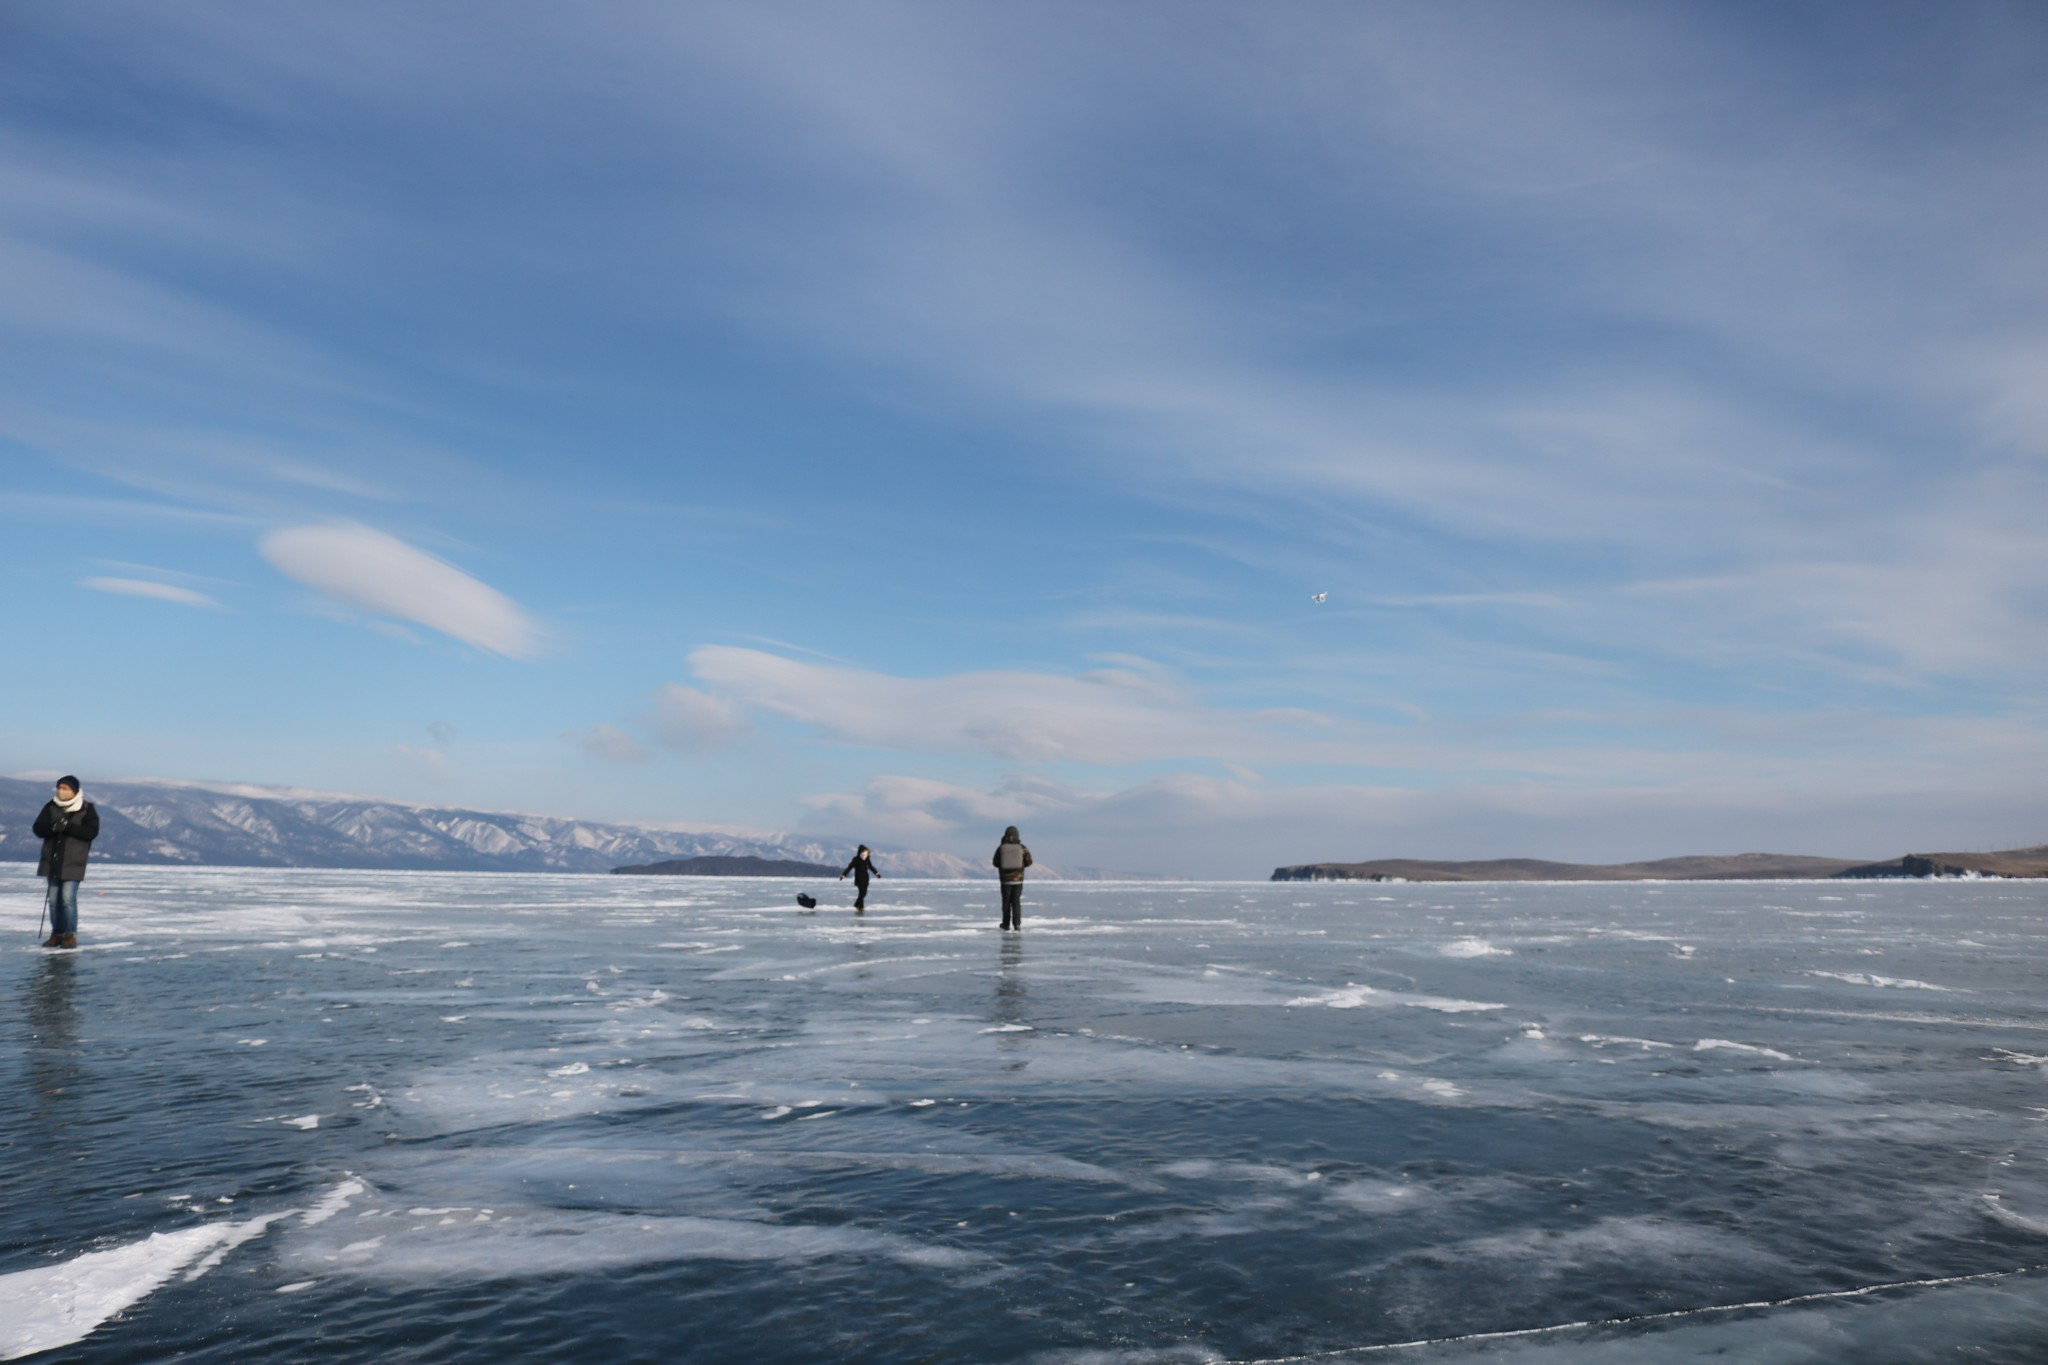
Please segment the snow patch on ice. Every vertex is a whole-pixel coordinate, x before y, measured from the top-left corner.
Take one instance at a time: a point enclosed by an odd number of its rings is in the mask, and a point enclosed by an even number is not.
[[[695,1260],[808,1262],[830,1258],[885,1259],[927,1268],[950,1269],[982,1263],[983,1257],[959,1249],[852,1226],[795,1225],[704,1217],[529,1208],[497,1211],[489,1219],[456,1219],[405,1228],[391,1227],[378,1237],[336,1245],[334,1238],[300,1237],[286,1251],[289,1264],[377,1280],[500,1280],[547,1275],[584,1275],[608,1269]]]
[[[1406,1006],[1451,1013],[1490,1011],[1506,1008],[1504,1004],[1412,995],[1401,992],[1383,990],[1349,982],[1345,987],[1291,999],[1285,1002],[1289,1007],[1318,1006],[1339,1009],[1387,1006]]]
[[[1486,940],[1474,937],[1468,937],[1438,946],[1438,950],[1441,955],[1454,958],[1477,958],[1491,956],[1506,956],[1513,955],[1511,950],[1498,947]]]
[[[1708,1038],[1697,1041],[1693,1048],[1694,1052],[1714,1051],[1719,1050],[1759,1056],[1775,1060],[1790,1061],[1794,1059],[1789,1055],[1771,1048],[1721,1039]]]
[[[1999,1194],[1988,1192],[1983,1195],[1987,1210],[1995,1219],[2006,1224],[2035,1234],[2048,1235],[2048,1222],[2022,1214],[2008,1207]]]
[[[1355,1180],[1346,1183],[1331,1185],[1326,1196],[1333,1201],[1364,1212],[1379,1214],[1395,1213],[1419,1207],[1429,1200],[1431,1193],[1426,1187],[1385,1181]]]
[[[351,1178],[330,1191],[305,1212],[301,1219],[301,1226],[310,1227],[327,1222],[344,1209],[355,1196],[368,1192],[369,1186],[361,1179]]]
[[[1579,1273],[1590,1267],[1672,1265],[1694,1268],[1704,1261],[1752,1265],[1773,1259],[1766,1251],[1746,1239],[1713,1228],[1652,1216],[1602,1218],[1587,1226],[1563,1229],[1535,1228],[1478,1238],[1420,1254],[1430,1260],[1513,1263],[1518,1274],[1535,1278],[1555,1279]]]
[[[1851,984],[1887,988],[1928,990],[1942,992],[1950,992],[1956,989],[1909,978],[1898,978],[1862,973],[1837,972],[1821,970],[1809,970],[1803,974],[1815,977],[1839,980]]]
[[[229,1251],[262,1234],[273,1221],[290,1214],[273,1214],[231,1226],[213,1250],[200,1260],[184,1277],[187,1282],[197,1279],[220,1264]]]
[[[1169,1163],[1158,1168],[1162,1174],[1182,1179],[1199,1180],[1225,1180],[1257,1184],[1299,1187],[1322,1180],[1321,1171],[1303,1170],[1267,1163],[1205,1159],[1191,1159]]]
[[[13,1360],[81,1342],[104,1322],[141,1301],[190,1266],[192,1279],[215,1267],[228,1250],[262,1233],[281,1213],[240,1222],[214,1224],[155,1234],[125,1246],[86,1253],[63,1263],[0,1275],[0,1360]]]
[[[1613,1045],[1633,1046],[1645,1051],[1656,1049],[1667,1049],[1676,1048],[1676,1044],[1647,1039],[1624,1036],[1615,1036],[1595,1034],[1579,1034],[1579,1041],[1598,1047]]]

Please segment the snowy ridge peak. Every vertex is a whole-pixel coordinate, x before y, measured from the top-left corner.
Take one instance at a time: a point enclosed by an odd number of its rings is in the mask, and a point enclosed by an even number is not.
[[[856,841],[781,834],[746,836],[678,831],[535,815],[407,805],[353,796],[326,797],[295,790],[268,795],[247,786],[211,788],[180,782],[94,781],[88,794],[102,814],[102,833],[94,849],[95,860],[115,863],[478,871],[608,872],[615,866],[709,855],[758,857],[840,865],[850,857]],[[40,846],[28,827],[49,792],[41,782],[0,777],[0,861],[34,859]],[[884,876],[916,878],[980,878],[994,875],[988,866],[947,853],[875,847]],[[1047,879],[1061,879],[1058,871],[1040,866],[1033,872]]]

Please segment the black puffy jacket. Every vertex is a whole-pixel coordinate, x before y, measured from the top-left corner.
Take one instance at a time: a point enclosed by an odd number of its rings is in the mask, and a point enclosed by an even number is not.
[[[95,806],[88,800],[77,813],[66,812],[54,800],[47,803],[34,821],[33,833],[44,840],[37,875],[47,879],[66,881],[83,879],[91,843],[100,832],[100,820]]]

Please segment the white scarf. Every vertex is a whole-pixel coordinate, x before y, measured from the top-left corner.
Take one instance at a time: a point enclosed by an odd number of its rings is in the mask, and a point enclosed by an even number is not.
[[[69,814],[76,814],[81,810],[84,803],[83,792],[79,792],[68,802],[53,799],[52,804]]]

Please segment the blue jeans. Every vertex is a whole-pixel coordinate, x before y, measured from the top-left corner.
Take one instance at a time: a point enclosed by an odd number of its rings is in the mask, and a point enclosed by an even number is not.
[[[52,877],[48,882],[46,901],[51,917],[53,934],[73,934],[77,933],[79,880],[68,880],[60,881]]]

